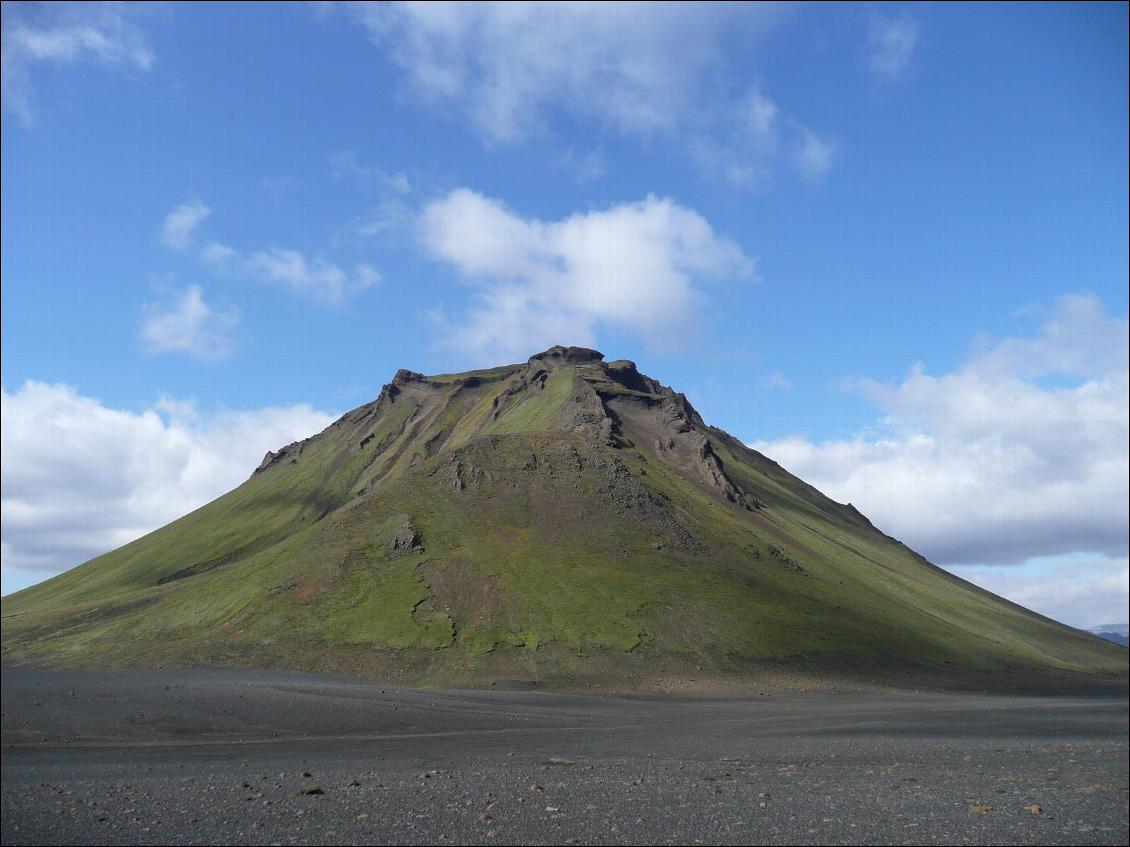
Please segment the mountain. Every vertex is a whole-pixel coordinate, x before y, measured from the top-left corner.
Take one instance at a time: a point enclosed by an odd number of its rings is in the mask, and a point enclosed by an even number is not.
[[[8,666],[125,667],[213,664],[343,671],[417,684],[659,687],[720,681],[743,684],[791,676],[959,686],[1106,683],[1126,686],[1126,652],[1003,600],[941,570],[876,528],[850,504],[838,504],[730,435],[706,424],[684,396],[640,373],[631,361],[607,362],[593,349],[554,347],[518,365],[431,377],[401,369],[375,400],[343,416],[320,434],[269,453],[244,485],[133,543],[3,600],[3,661]]]
[[[1130,640],[1127,636],[1111,632],[1102,631],[1095,633],[1097,636],[1102,639],[1123,647],[1126,647],[1130,646]]]
[[[1130,624],[1108,624],[1089,630],[1089,632],[1103,639],[1124,647],[1130,646]]]

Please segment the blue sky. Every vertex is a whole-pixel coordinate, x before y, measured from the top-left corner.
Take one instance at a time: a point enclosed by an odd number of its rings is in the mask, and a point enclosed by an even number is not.
[[[944,565],[1080,626],[1127,617],[1127,10],[1125,4],[672,6],[216,5],[4,5],[3,154],[4,592],[20,588],[161,523],[238,483],[263,453],[374,397],[399,366],[430,373],[519,360],[553,343],[589,343],[686,392],[707,420],[754,444]]]

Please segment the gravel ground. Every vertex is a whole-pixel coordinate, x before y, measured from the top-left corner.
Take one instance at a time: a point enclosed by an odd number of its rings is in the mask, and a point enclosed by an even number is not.
[[[357,843],[808,844],[1126,844],[1128,840],[1127,700],[1123,697],[1022,697],[862,692],[771,694],[705,700],[608,698],[527,692],[414,691],[344,678],[256,671],[208,670],[78,674],[4,671],[2,691],[2,840],[4,844],[353,844]]]

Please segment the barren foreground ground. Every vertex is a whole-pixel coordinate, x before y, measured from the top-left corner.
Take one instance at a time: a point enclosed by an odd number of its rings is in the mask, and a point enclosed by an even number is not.
[[[803,693],[706,700],[607,698],[526,692],[415,691],[337,677],[249,671],[199,670],[119,673],[3,672],[2,840],[6,844],[572,843],[1125,844],[1128,839],[1127,700],[1123,697],[1007,697],[958,694]]]

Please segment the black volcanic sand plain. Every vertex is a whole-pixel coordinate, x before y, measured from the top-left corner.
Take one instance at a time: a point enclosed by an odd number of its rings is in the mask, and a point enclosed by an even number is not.
[[[2,841],[6,844],[572,843],[1125,844],[1128,839],[1127,701],[1125,695],[1047,697],[893,692],[870,689],[778,692],[707,698],[622,698],[523,691],[412,690],[344,677],[242,670],[43,672],[6,669],[3,674]]]

